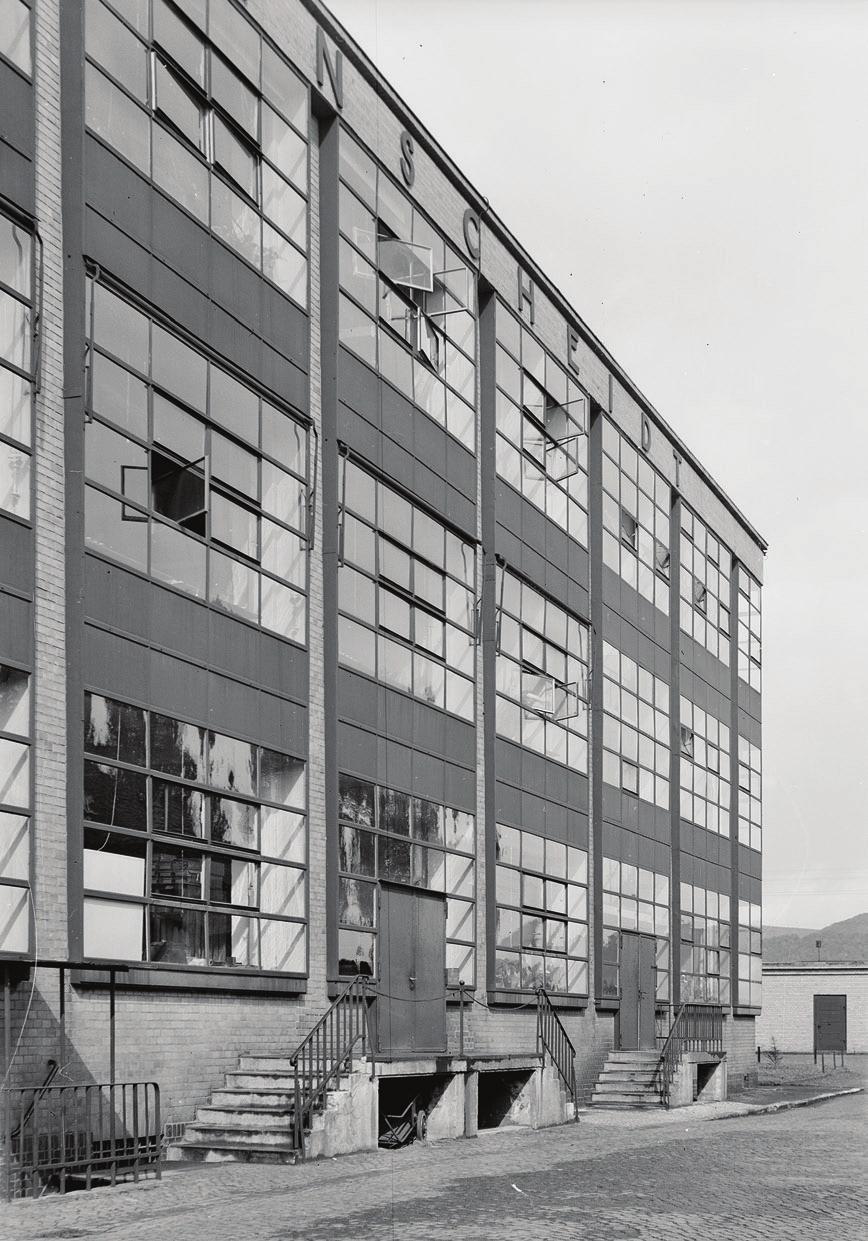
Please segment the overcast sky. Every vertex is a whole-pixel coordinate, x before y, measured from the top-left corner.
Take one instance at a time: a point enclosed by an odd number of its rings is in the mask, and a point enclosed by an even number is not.
[[[769,542],[764,593],[764,788],[765,918],[768,923],[815,927],[868,910],[868,357],[868,3],[859,0],[331,0],[332,10],[648,396]]]

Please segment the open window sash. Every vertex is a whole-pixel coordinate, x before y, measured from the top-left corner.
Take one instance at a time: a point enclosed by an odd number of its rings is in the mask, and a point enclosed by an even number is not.
[[[528,715],[537,714],[552,715],[554,709],[556,682],[552,676],[545,674],[522,670],[521,675],[521,701],[523,709]]]
[[[120,466],[121,494],[137,502],[147,508],[148,467],[123,464]],[[148,518],[147,514],[122,502],[121,509],[121,521],[128,522],[148,523]]]
[[[555,481],[562,482],[579,472],[579,435],[575,434],[566,439],[557,441],[549,441],[546,446],[545,467],[548,477]]]
[[[155,511],[184,527],[204,534],[204,524],[207,514],[208,483],[205,457],[193,462],[179,463],[152,450],[151,459],[151,477],[152,505]]]
[[[430,293],[433,289],[433,253],[431,248],[403,241],[399,239],[379,237],[377,251],[379,268],[384,277],[394,284],[402,287],[415,289]]]
[[[430,318],[439,319],[455,313],[473,313],[474,295],[472,273],[467,267],[462,266],[433,272],[433,286],[425,300],[425,312]]]
[[[583,708],[582,682],[562,683],[550,675],[524,670],[521,674],[521,704],[527,714],[542,714],[555,721],[563,721],[577,717]]]

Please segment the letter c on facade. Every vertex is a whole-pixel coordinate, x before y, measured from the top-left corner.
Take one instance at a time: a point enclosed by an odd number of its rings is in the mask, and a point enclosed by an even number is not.
[[[647,415],[642,414],[641,437],[641,443],[642,449],[646,454],[649,452],[651,444],[651,425]]]
[[[473,259],[478,262],[481,255],[481,225],[479,217],[469,206],[464,212],[463,221],[463,230],[466,247],[468,252]]]

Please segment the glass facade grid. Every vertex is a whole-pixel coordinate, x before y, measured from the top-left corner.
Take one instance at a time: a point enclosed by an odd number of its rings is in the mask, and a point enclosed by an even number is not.
[[[86,692],[84,719],[84,952],[86,957],[300,974],[307,970],[307,845],[305,765],[302,760],[142,708]]]
[[[670,609],[670,525],[671,491],[664,479],[607,418],[602,421],[603,562],[636,591],[667,616]]]
[[[730,1001],[731,983],[731,938],[730,899],[727,894],[682,882],[680,886],[681,915],[680,980],[680,1002],[695,1002],[728,1005]]]
[[[740,843],[760,852],[762,844],[762,769],[761,748],[739,734],[738,740],[739,764],[738,815],[738,838]]]
[[[457,986],[460,981],[472,987],[475,979],[475,815],[440,803],[348,775],[339,776],[339,913],[338,947],[340,975],[377,977],[377,880],[404,883],[447,895],[446,964],[448,986]]]
[[[476,612],[475,547],[349,459],[342,459],[338,638],[339,660],[343,665],[471,722],[475,713]]]
[[[30,676],[26,670],[0,663],[0,954],[26,955],[30,948],[30,878],[31,742],[32,738]]]
[[[557,994],[588,995],[588,852],[529,832],[497,824],[495,987],[499,989],[533,991],[542,986]]]
[[[669,769],[669,686],[663,679],[651,673],[611,644],[603,641],[603,781],[666,810],[670,804]]]
[[[476,316],[475,273],[370,156],[342,129],[340,137],[340,281],[339,340],[471,451],[476,452]]]
[[[689,508],[682,505],[680,553],[680,628],[728,667],[730,660],[730,619],[732,558],[730,552]]]
[[[761,692],[762,639],[761,628],[761,587],[743,566],[739,565],[737,578],[738,590],[738,627],[737,631],[738,651],[738,676],[757,691]]]
[[[230,0],[207,0],[180,8],[166,0],[115,1],[112,8],[102,0],[86,0],[86,125],[214,234],[304,308],[308,299],[308,152],[309,98],[307,86]]]
[[[497,734],[587,775],[588,769],[588,690],[589,626],[505,568],[498,568],[498,598],[496,675],[497,691],[496,724]]]
[[[496,464],[497,474],[583,546],[588,547],[588,442],[589,400],[566,370],[499,301],[496,308],[497,355],[496,360]]]
[[[85,437],[85,532],[88,546],[157,580],[300,644],[307,641],[307,431],[290,413],[260,395],[101,284],[89,284],[92,327]]]
[[[602,995],[615,998],[620,998],[620,936],[622,931],[646,933],[656,936],[656,1001],[666,1001],[669,997],[670,880],[668,875],[604,856],[602,862],[603,912],[602,945]]]
[[[33,234],[4,214],[0,213],[0,509],[27,521],[31,520],[31,497],[33,370],[36,363],[36,347],[34,339],[33,278]]]
[[[681,818],[724,836],[730,836],[729,822],[731,801],[730,763],[730,729],[710,712],[700,708],[681,695],[680,713],[680,812]]]
[[[738,1004],[748,1007],[759,1008],[762,1003],[762,918],[760,905],[743,899],[739,899],[738,920]]]

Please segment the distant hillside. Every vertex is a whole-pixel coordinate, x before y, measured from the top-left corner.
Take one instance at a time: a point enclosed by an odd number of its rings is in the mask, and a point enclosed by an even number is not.
[[[797,963],[817,960],[816,940],[821,940],[820,959],[824,961],[868,961],[868,913],[864,913],[816,930],[769,926],[764,928],[763,941],[763,959],[770,963]]]

